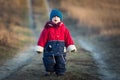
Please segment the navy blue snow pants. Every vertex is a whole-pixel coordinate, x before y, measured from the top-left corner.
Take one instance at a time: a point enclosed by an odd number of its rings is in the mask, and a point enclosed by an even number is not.
[[[55,72],[58,76],[60,73],[60,75],[65,73],[66,69],[65,67],[66,59],[65,60],[66,53],[64,53],[64,47],[65,45],[63,41],[49,41],[46,45],[44,49],[43,59],[44,67],[45,65],[45,70],[48,72]]]

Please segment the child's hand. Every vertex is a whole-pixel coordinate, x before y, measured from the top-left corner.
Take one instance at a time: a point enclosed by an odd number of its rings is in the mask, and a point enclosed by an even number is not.
[[[77,50],[75,46],[76,45],[71,45],[67,47],[67,52],[69,53],[78,51]]]
[[[37,51],[38,54],[41,54],[43,52]]]
[[[75,52],[75,48],[74,50],[71,50],[71,52]]]

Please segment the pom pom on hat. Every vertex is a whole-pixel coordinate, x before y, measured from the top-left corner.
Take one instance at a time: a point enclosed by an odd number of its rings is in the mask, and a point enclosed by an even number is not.
[[[51,21],[53,17],[57,16],[61,19],[59,20],[62,20],[62,15],[61,11],[60,11],[56,9],[55,9],[51,11],[50,15],[50,19]]]

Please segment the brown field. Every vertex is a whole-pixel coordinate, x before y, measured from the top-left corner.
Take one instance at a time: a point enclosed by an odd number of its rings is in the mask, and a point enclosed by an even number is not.
[[[11,29],[11,32],[10,32],[6,29],[5,28],[1,28],[0,37],[0,62],[5,60],[6,58],[10,58],[11,57],[17,53],[19,53],[17,52],[24,48],[25,45],[28,45],[33,42],[32,31],[28,28],[27,27],[23,29],[23,27],[14,25],[12,25],[10,29]]]
[[[20,0],[11,0],[7,1],[3,0],[0,0],[0,62],[2,58],[3,59],[4,59],[11,56],[17,52],[15,51],[18,51],[21,47],[22,46],[26,44],[31,41],[31,32],[29,28],[28,27],[28,11],[27,4],[26,2],[28,1]]]
[[[67,0],[63,1],[65,0],[60,0],[60,3],[61,9],[67,11],[70,17],[71,15],[73,19],[74,18],[78,20],[78,22],[79,22],[77,27],[82,27],[80,28],[85,27],[92,29],[90,30],[95,29],[100,31],[99,34],[104,35],[113,35],[120,34],[120,30],[119,32],[120,26],[120,1],[118,0],[113,0],[115,1],[111,0]]]

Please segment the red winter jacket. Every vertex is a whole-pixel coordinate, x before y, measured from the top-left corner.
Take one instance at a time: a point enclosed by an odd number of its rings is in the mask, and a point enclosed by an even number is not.
[[[66,48],[67,48],[71,45],[74,45],[74,43],[69,31],[66,27],[63,22],[59,22],[58,24],[54,24],[54,23],[50,21],[51,22],[47,22],[42,32],[41,33],[40,37],[38,41],[37,45],[44,48],[47,42],[50,41],[64,41],[65,43]],[[73,47],[72,48],[76,50],[75,46]]]

